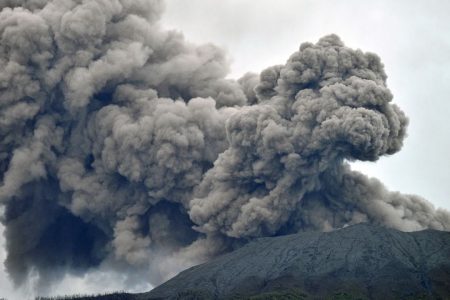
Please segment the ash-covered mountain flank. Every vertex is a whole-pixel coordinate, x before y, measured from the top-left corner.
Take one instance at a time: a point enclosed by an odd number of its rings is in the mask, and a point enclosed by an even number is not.
[[[450,232],[427,230],[408,233],[364,223],[327,233],[307,232],[277,237],[257,239],[237,250],[204,264],[190,268],[146,294],[140,295],[139,299],[182,299],[193,295],[197,299],[245,299],[256,295],[262,299],[273,299],[289,295],[293,297],[288,299],[325,299],[337,297],[341,299],[450,299]]]

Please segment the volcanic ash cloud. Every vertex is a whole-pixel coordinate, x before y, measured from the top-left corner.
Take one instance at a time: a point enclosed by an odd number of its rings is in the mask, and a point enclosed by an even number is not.
[[[450,213],[436,209],[421,197],[388,192],[379,181],[350,170],[347,161],[372,161],[400,150],[408,121],[402,111],[393,103],[382,64],[375,54],[349,49],[334,35],[323,37],[317,44],[305,43],[284,64],[270,67],[259,74],[247,74],[237,81],[225,79],[229,66],[224,51],[211,44],[198,46],[186,42],[179,32],[163,30],[158,22],[164,6],[161,1],[97,0],[71,0],[35,1],[2,1],[0,7],[0,205],[5,209],[1,220],[5,228],[8,255],[5,266],[16,284],[22,284],[30,273],[38,274],[41,284],[47,284],[63,273],[82,274],[96,268],[143,272],[154,285],[181,268],[230,250],[255,237],[279,235],[306,230],[329,230],[360,222],[370,222],[404,230],[435,229],[450,230]]]

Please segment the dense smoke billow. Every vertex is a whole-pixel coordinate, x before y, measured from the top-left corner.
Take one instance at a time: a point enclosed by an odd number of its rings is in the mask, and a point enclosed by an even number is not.
[[[8,253],[5,267],[18,286],[32,273],[38,275],[41,283],[47,284],[63,273],[81,274],[101,266],[124,272],[130,270],[144,272],[152,284],[157,284],[175,271],[232,249],[255,237],[279,235],[306,230],[329,230],[360,222],[371,222],[403,230],[430,228],[450,230],[450,212],[436,209],[421,197],[388,192],[380,182],[350,170],[347,161],[359,160],[372,161],[400,150],[408,120],[392,101],[392,94],[386,86],[386,75],[377,55],[347,48],[336,35],[325,36],[315,44],[305,43],[282,65],[269,67],[260,74],[247,74],[237,81],[226,79],[228,64],[224,51],[211,44],[198,46],[186,42],[179,32],[163,30],[158,21],[165,5],[159,0],[5,0],[0,5],[0,203]]]

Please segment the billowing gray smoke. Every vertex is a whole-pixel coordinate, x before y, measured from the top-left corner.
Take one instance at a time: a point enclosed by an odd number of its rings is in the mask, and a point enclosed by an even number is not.
[[[380,182],[350,170],[346,161],[361,160],[375,161],[381,156],[397,152],[402,146],[407,120],[399,108],[391,103],[392,95],[387,87],[383,66],[376,55],[346,48],[336,35],[325,36],[316,44],[306,43],[283,65],[270,67],[259,75],[249,74],[237,81],[225,79],[229,65],[223,51],[212,45],[195,46],[185,41],[180,33],[162,30],[158,21],[164,6],[157,0],[3,0],[0,5],[0,195],[8,252],[6,267],[16,283],[21,284],[32,271],[45,283],[61,272],[81,273],[104,264],[116,270],[145,270],[154,284],[162,280],[172,271],[231,249],[254,237],[277,235],[306,230],[329,230],[350,224],[367,221],[405,230],[428,228],[450,230],[450,213],[437,209],[421,198],[387,191]]]

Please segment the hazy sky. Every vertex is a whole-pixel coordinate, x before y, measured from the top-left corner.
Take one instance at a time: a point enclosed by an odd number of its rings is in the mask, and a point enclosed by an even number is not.
[[[392,190],[421,195],[437,206],[450,209],[449,195],[450,191],[450,160],[447,155],[450,151],[450,126],[447,122],[447,116],[450,112],[450,84],[450,21],[448,17],[450,1],[364,1],[356,0],[338,1],[306,0],[226,0],[222,1],[204,0],[168,0],[166,13],[163,22],[167,27],[176,28],[183,32],[188,40],[195,42],[212,42],[227,48],[232,61],[230,77],[236,78],[248,71],[258,72],[270,65],[282,63],[305,41],[315,42],[325,34],[337,33],[347,46],[377,53],[385,64],[389,86],[394,95],[394,100],[410,118],[409,135],[402,150],[391,157],[387,157],[375,163],[357,163],[354,167],[380,179]],[[109,290],[126,288],[126,284],[121,276],[104,273],[97,273],[83,279],[65,280],[55,292],[103,292],[105,287]],[[29,292],[25,289],[18,294],[13,292],[2,267],[0,274],[0,296],[23,300]],[[4,259],[3,245],[0,249],[0,260]],[[5,243],[2,237],[0,243]]]
[[[375,163],[356,163],[355,168],[380,179],[392,190],[421,195],[439,207],[450,209],[450,125],[447,120],[450,112],[450,22],[448,16],[450,1],[361,1],[357,0],[335,1],[313,0],[261,0],[255,1],[245,0],[210,1],[202,0],[169,0],[164,22],[168,27],[181,29],[188,39],[197,42],[212,42],[226,48],[232,60],[231,77],[237,78],[249,71],[258,72],[268,66],[284,62],[305,41],[316,42],[320,37],[332,33],[338,34],[347,46],[378,54],[384,62],[390,88],[394,95],[394,101],[403,109],[410,119],[407,138],[402,151],[390,157],[386,157]]]

